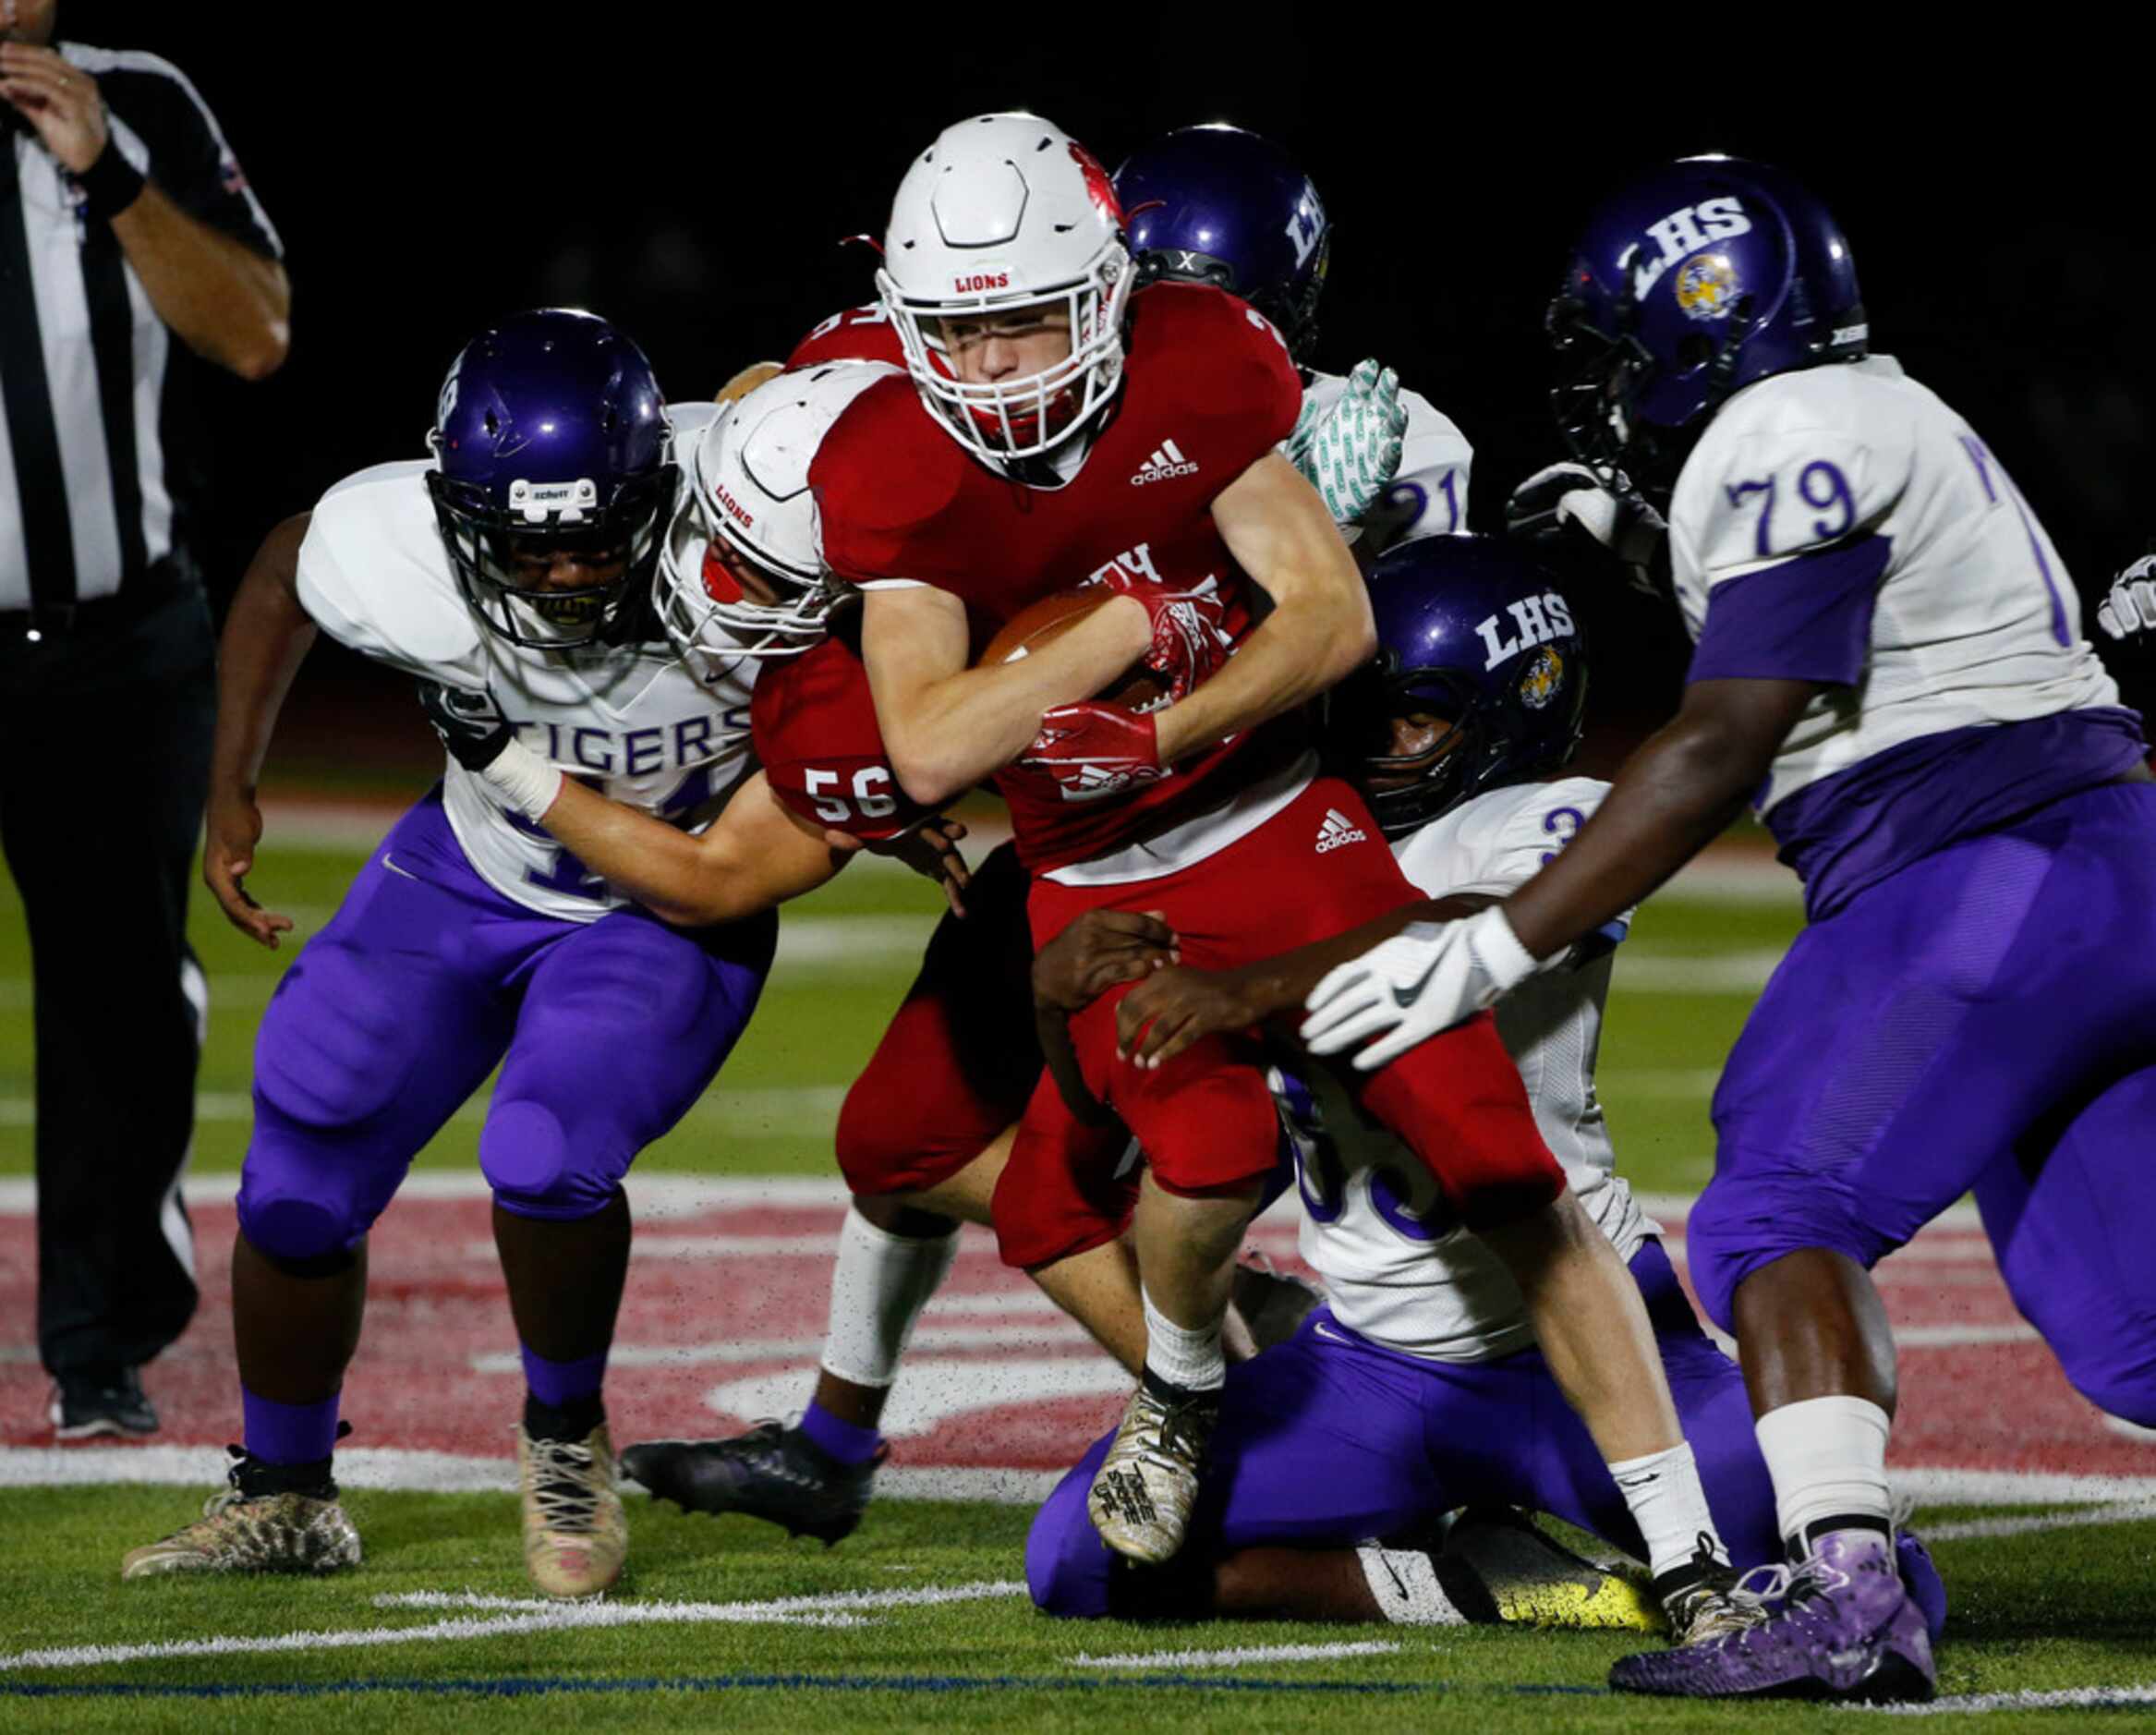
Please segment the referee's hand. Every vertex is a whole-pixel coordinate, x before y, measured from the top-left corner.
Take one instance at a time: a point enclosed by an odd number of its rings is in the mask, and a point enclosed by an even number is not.
[[[253,867],[253,855],[264,827],[258,805],[246,795],[213,795],[208,809],[203,865],[203,879],[229,922],[260,944],[273,951],[279,948],[279,935],[294,928],[292,917],[264,910],[245,889],[244,879]]]

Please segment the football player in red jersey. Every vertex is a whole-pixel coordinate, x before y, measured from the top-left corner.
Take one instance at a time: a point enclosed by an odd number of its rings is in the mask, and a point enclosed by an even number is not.
[[[1414,897],[1355,791],[1317,772],[1298,712],[1370,653],[1370,612],[1354,564],[1316,494],[1274,450],[1297,416],[1301,388],[1276,332],[1240,301],[1207,287],[1161,284],[1136,299],[1112,190],[1098,164],[1059,130],[1032,115],[987,115],[950,127],[912,167],[895,200],[879,281],[914,389],[888,379],[860,394],[828,434],[812,467],[829,564],[866,591],[862,641],[883,734],[904,793],[930,806],[993,773],[1011,804],[1040,937],[1093,907],[1161,908],[1193,960],[1230,963],[1297,938],[1333,934]],[[1233,1253],[1267,1168],[1273,1111],[1254,1039],[1213,1038],[1154,1071],[1118,1063],[1111,993],[1072,1025],[1088,1085],[1128,1122],[1152,1159],[1135,1220],[1148,1334],[1145,1377],[1093,1490],[1093,1519],[1110,1546],[1136,1559],[1166,1559],[1180,1544],[1222,1376],[1220,1329]],[[1478,1019],[1350,1087],[1432,1168],[1457,1219],[1482,1232],[1515,1272],[1564,1385],[1609,1461],[1664,1507],[1642,1522],[1651,1535],[1672,1512],[1706,1539],[1701,1571],[1719,1552],[1634,1286],[1569,1195],[1492,1026]],[[1036,1091],[996,1202],[1005,1252],[1034,1267],[1070,1250],[1024,1222],[1029,1166],[1098,1159],[1094,1132],[1076,1126],[1052,1087]],[[1038,597],[1088,577],[1118,594],[1059,640],[1012,664],[968,667],[993,631]],[[1087,701],[1141,659],[1169,678],[1171,703],[1145,716]],[[1254,626],[1252,578],[1274,607]]]

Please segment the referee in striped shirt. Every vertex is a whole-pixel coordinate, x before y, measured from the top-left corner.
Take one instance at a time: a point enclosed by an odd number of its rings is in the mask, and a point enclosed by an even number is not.
[[[204,981],[184,939],[189,864],[201,822],[214,707],[212,630],[189,546],[188,431],[174,419],[182,348],[250,380],[270,374],[285,358],[289,292],[277,237],[193,85],[156,55],[52,42],[55,0],[0,0],[0,843],[26,908],[33,953],[40,1354],[55,1383],[52,1420],[59,1438],[153,1432],[158,1423],[137,1371],[183,1331],[197,1302],[190,1233],[178,1200],[206,1004]]]

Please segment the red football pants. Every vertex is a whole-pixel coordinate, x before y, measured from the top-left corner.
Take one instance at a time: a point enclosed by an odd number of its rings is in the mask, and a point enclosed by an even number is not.
[[[1321,778],[1263,826],[1201,862],[1155,880],[1092,888],[1036,880],[1029,907],[1036,945],[1046,943],[1088,908],[1157,911],[1177,934],[1183,962],[1203,969],[1229,968],[1337,935],[1422,896],[1400,870],[1360,795],[1339,779]],[[1539,1133],[1516,1068],[1486,1012],[1414,1048],[1373,1075],[1355,1072],[1343,1056],[1337,1073],[1361,1110],[1397,1136],[1430,1169],[1458,1220],[1480,1228],[1513,1221],[1561,1195],[1566,1179]],[[1111,990],[1071,1020],[1072,1039],[1085,1083],[1142,1144],[1156,1181],[1169,1191],[1204,1195],[1263,1177],[1277,1161],[1277,1118],[1265,1076],[1266,1057],[1255,1033],[1216,1034],[1151,1072],[1117,1061],[1116,1007],[1133,984]],[[1033,1095],[994,1206],[1005,1261],[1034,1268],[1107,1238],[1079,1207],[1084,1170],[1120,1152],[1115,1134],[1079,1125],[1045,1078]]]
[[[1030,981],[1032,944],[1026,918],[1027,876],[1008,843],[984,857],[965,895],[966,917],[944,916],[931,938],[919,973],[868,1062],[845,1097],[835,1133],[838,1162],[851,1191],[859,1197],[917,1191],[938,1184],[964,1167],[1022,1114],[1043,1065],[1034,1024]]]

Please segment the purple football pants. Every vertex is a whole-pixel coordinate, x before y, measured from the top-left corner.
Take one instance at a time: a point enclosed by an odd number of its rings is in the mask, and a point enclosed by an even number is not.
[[[479,1143],[479,1164],[500,1205],[522,1216],[575,1220],[607,1205],[638,1151],[671,1128],[709,1086],[754,1011],[776,942],[775,916],[695,932],[670,928],[637,909],[617,910],[587,926],[544,917],[501,895],[471,868],[434,793],[406,814],[356,880],[333,920],[302,950],[276,989],[257,1036],[253,1134],[244,1166],[237,1215],[248,1240],[271,1257],[294,1264],[333,1257],[356,1244],[388,1204],[418,1151],[501,1064]]]
[[[1716,1173],[1687,1223],[1690,1267],[1705,1311],[1726,1327],[1737,1286],[1752,1271],[1799,1248],[1830,1248],[1870,1267],[1973,1187],[2017,1304],[2048,1341],[2077,1388],[2112,1413],[2151,1425],[2156,1419],[2156,784],[2109,784],[2061,800],[2012,826],[1955,844],[1906,867],[1799,935],[1747,1023],[1715,1094]]]
[[[1344,1547],[1412,1530],[1463,1504],[1498,1502],[1554,1514],[1643,1559],[1646,1546],[1585,1426],[1570,1408],[1538,1349],[1478,1363],[1440,1364],[1380,1347],[1341,1327],[1321,1305],[1290,1341],[1229,1370],[1183,1558],[1199,1561],[1248,1547]],[[1739,1569],[1782,1559],[1773,1487],[1756,1440],[1741,1372],[1702,1332],[1659,1244],[1650,1240],[1630,1262],[1653,1323],[1668,1381],[1717,1526]],[[1085,1618],[1113,1613],[1114,1559],[1087,1519],[1086,1494],[1113,1436],[1104,1436],[1055,1489],[1036,1517],[1026,1546],[1026,1574],[1036,1604],[1051,1614]]]

